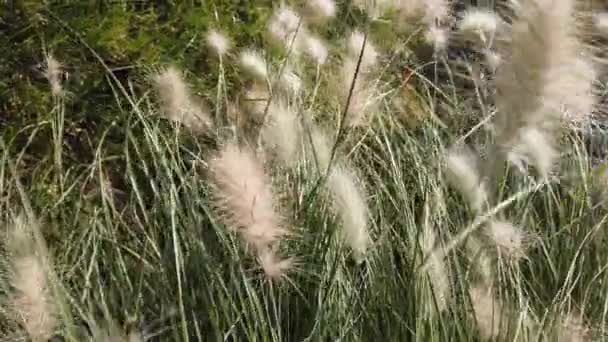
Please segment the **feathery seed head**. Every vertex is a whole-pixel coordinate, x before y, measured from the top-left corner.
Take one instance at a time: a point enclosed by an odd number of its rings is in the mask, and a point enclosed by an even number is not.
[[[160,100],[161,108],[166,117],[172,121],[180,123],[195,131],[201,131],[212,126],[212,122],[208,113],[201,106],[193,100],[188,86],[184,80],[181,72],[172,65],[153,76],[154,84]]]
[[[449,16],[450,10],[450,5],[447,0],[426,0],[426,9],[425,20],[429,25],[433,25],[435,22],[444,23]]]
[[[542,175],[548,175],[553,167],[554,161],[558,155],[558,153],[553,147],[547,135],[536,129],[527,129],[522,132],[521,142],[522,146],[528,146],[527,151],[531,160],[536,166]]]
[[[439,310],[442,311],[446,310],[448,298],[450,294],[450,282],[449,275],[446,268],[446,264],[443,259],[443,254],[437,253],[435,250],[435,246],[437,238],[434,229],[429,225],[425,225],[422,235],[421,247],[429,259],[428,264],[429,264],[428,273],[438,305]]]
[[[392,0],[396,3],[395,7],[399,9],[401,14],[409,20],[415,20],[420,21],[428,27],[433,26],[437,23],[444,23],[449,16],[449,3],[445,0]]]
[[[429,27],[425,34],[425,40],[434,47],[436,53],[442,52],[446,50],[448,43],[448,39],[449,39],[447,30],[433,25]]]
[[[43,264],[37,256],[31,255],[13,259],[14,274],[12,283],[16,290],[15,296],[12,302],[13,311],[18,315],[28,334],[35,341],[43,341],[51,337],[53,331],[57,324],[56,309],[52,301],[50,290]]]
[[[293,267],[293,258],[282,259],[277,256],[273,250],[266,248],[259,252],[258,257],[258,261],[261,267],[268,279],[273,280],[278,280],[284,278],[287,274]]]
[[[282,101],[273,101],[270,105],[268,110],[269,122],[266,126],[262,128],[262,138],[265,145],[272,150],[273,154],[283,163],[288,166],[293,166],[300,160],[302,148],[301,143],[302,133],[300,123],[298,119],[297,114],[294,109]]]
[[[263,56],[260,52],[255,50],[249,49],[241,52],[240,57],[240,64],[246,71],[259,80],[263,81],[267,79],[269,73],[268,66]]]
[[[208,46],[214,50],[219,56],[223,56],[229,51],[230,47],[230,42],[228,38],[224,34],[220,32],[215,30],[210,30],[207,34],[206,38]]]
[[[361,59],[361,68],[363,72],[368,70],[377,63],[378,53],[376,49],[369,39],[365,40],[365,35],[359,31],[355,31],[351,33],[349,40],[348,49],[350,57],[356,61],[358,60],[362,47],[365,41],[365,50]],[[353,75],[355,69],[353,67]]]
[[[588,326],[584,323],[583,318],[581,314],[574,315],[573,312],[565,315],[561,320],[561,324],[558,328],[558,341],[575,342],[580,342],[591,341],[589,334],[590,330]]]
[[[364,44],[365,38],[364,34],[359,31],[355,31],[351,33],[349,40],[349,52],[351,56],[355,56],[359,55],[363,44]]]
[[[58,322],[57,315],[57,309],[54,302],[47,276],[47,266],[44,261],[42,253],[38,251],[34,235],[32,233],[35,223],[19,216],[14,219],[12,228],[9,234],[7,248],[10,256],[12,275],[11,283],[15,291],[11,303],[11,307],[16,319],[22,323],[28,334],[33,341],[44,341],[51,337]]]
[[[500,336],[500,327],[502,319],[502,305],[499,300],[493,296],[491,288],[483,287],[470,288],[469,293],[478,329],[482,337],[486,339],[493,340]]]
[[[534,164],[542,176],[547,176],[558,154],[553,147],[553,134],[564,118],[564,108],[566,117],[588,115],[595,100],[592,93],[593,70],[580,50],[585,50],[581,42],[577,39],[574,20],[574,1],[566,0],[557,2],[536,0],[521,1],[516,8],[517,15],[511,30],[511,39],[501,52],[505,57],[501,66],[497,71],[495,80],[499,96],[496,99],[498,114],[495,118],[496,137],[497,143],[512,161],[527,160]]]
[[[128,334],[127,338],[128,342],[143,342],[144,340],[144,339],[141,333],[137,332],[132,332]]]
[[[348,105],[347,115],[345,118],[345,124],[349,127],[364,127],[369,122],[370,114],[377,110],[377,106],[379,102],[374,92],[374,89],[367,85],[362,83],[366,80],[358,80],[353,91],[353,94]]]
[[[497,30],[499,25],[500,19],[495,12],[488,10],[476,8],[477,9],[470,9],[466,11],[464,16],[459,23],[459,28],[460,32],[466,35],[473,35],[482,39],[483,42],[486,42],[492,38]]]
[[[96,323],[91,324],[91,334],[94,341],[101,342],[143,342],[144,340],[141,333],[133,331],[127,334],[121,329],[115,321],[111,320],[107,327],[101,327]]]
[[[453,150],[449,152],[446,160],[447,166],[447,176],[448,180],[467,200],[469,205],[475,212],[480,213],[483,209],[487,201],[487,194],[476,167],[477,162],[475,156],[469,150],[464,149],[460,150]]]
[[[549,135],[541,130],[534,128],[523,128],[519,134],[516,145],[508,153],[508,160],[520,168],[520,172],[525,173],[522,161],[535,166],[541,176],[545,177],[550,173],[558,153],[554,148]]]
[[[63,93],[63,89],[61,83],[61,72],[62,66],[51,54],[47,54],[46,57],[45,76],[49,82],[51,89],[51,93],[55,96],[61,96]]]
[[[294,47],[294,52],[298,53],[300,43],[299,39],[301,35],[297,33],[304,28],[299,28],[301,21],[300,16],[286,5],[282,5],[278,10],[276,10],[271,19],[269,24],[268,29],[272,37],[286,46],[289,46],[295,38]]]
[[[275,200],[270,180],[264,171],[263,165],[259,162],[253,152],[246,148],[242,148],[235,144],[229,143],[222,149],[218,155],[209,162],[210,180],[212,184],[215,206],[221,214],[227,225],[240,232],[246,243],[258,250],[268,245],[285,235],[286,231],[282,226],[282,219],[275,209]]]
[[[485,49],[483,53],[487,67],[488,66],[492,73],[496,72],[497,69],[501,63],[501,56],[495,52],[489,49]]]
[[[351,87],[353,81],[360,83],[365,73],[362,67],[359,68],[359,72],[357,74],[357,60],[353,57],[348,57],[343,60],[340,71],[341,73],[341,86],[340,90],[343,95],[347,95]]]
[[[18,215],[12,219],[12,228],[7,238],[8,239],[6,246],[12,255],[21,256],[34,253],[34,242],[29,220],[22,215]]]
[[[310,139],[307,138],[306,141],[309,148],[308,150],[310,154],[310,159],[313,160],[318,167],[320,172],[324,172],[328,169],[330,161],[331,155],[331,151],[332,147],[326,135],[322,130],[317,127],[313,127],[310,133]]]
[[[268,91],[268,87],[264,84],[259,83],[255,82],[246,92],[244,98],[244,105],[251,115],[254,121],[261,121],[264,116],[264,112],[266,109],[266,105],[270,97],[270,93]]]
[[[368,228],[369,213],[364,193],[354,173],[344,166],[337,165],[331,172],[327,181],[327,186],[334,203],[334,208],[342,226],[342,232],[345,243],[352,249],[354,258],[358,262],[362,262],[366,254],[370,239]]]
[[[574,127],[579,127],[589,122],[593,110],[597,101],[594,91],[594,82],[597,78],[597,70],[589,58],[580,57],[575,59],[572,64],[567,66],[568,72],[560,77],[565,89],[567,84],[570,92],[564,97],[562,102],[563,106],[563,112],[566,123]]]
[[[353,57],[349,57],[344,60],[341,69],[341,75],[342,85],[341,89],[343,94],[347,95],[351,87],[353,81],[357,76],[357,82],[360,83],[360,79],[363,78],[364,71],[360,68],[358,75],[356,69],[357,65],[357,61]]]
[[[305,36],[305,40],[306,50],[309,55],[315,60],[316,64],[320,65],[325,64],[329,54],[327,48],[323,42],[317,37],[316,37],[309,34]]]
[[[587,59],[584,52],[586,48],[578,38],[574,0],[551,1],[547,0],[524,0],[512,5],[516,19],[512,22],[510,39],[499,46],[499,53],[504,57],[501,66],[497,71],[495,79],[498,95],[496,101],[498,112],[495,118],[496,136],[497,144],[507,151],[521,143],[518,139],[527,136],[520,131],[532,127],[548,134],[561,125],[564,107],[571,112],[584,112],[594,100],[590,90],[593,75],[589,63],[580,61]],[[548,157],[541,158],[545,167],[549,164]],[[543,143],[549,141],[549,137],[544,137]],[[551,146],[545,143],[543,147]]]
[[[297,95],[301,93],[303,89],[302,79],[294,71],[288,64],[283,70],[282,74],[279,77],[278,83],[281,88],[288,93],[293,95]]]
[[[247,124],[241,108],[241,104],[237,102],[230,102],[226,104],[226,118],[233,131],[239,130],[245,126],[242,125]]]
[[[475,235],[471,235],[466,239],[465,244],[466,252],[471,260],[475,260],[477,272],[479,274],[481,283],[491,287],[495,281],[494,270],[496,264],[487,251],[483,243],[479,237]]]
[[[282,27],[286,32],[290,33],[296,31],[301,20],[300,16],[297,13],[287,6],[283,5],[275,12],[274,17],[275,20],[282,25]]]
[[[336,6],[334,0],[308,0],[307,4],[310,9],[318,16],[328,18],[336,16]]]
[[[363,125],[367,114],[374,111],[379,101],[376,97],[375,90],[368,80],[366,73],[365,66],[362,59],[361,66],[357,74],[357,61],[352,57],[348,57],[343,62],[341,69],[341,74],[340,99],[344,105],[348,105],[348,110],[345,124],[352,127]],[[345,102],[349,100],[349,96],[353,80],[355,83],[352,94],[348,103]]]
[[[420,19],[425,17],[426,8],[425,1],[419,0],[398,0],[398,8],[401,14],[409,21],[413,19]]]
[[[244,105],[251,115],[255,122],[256,121],[261,122],[263,118],[266,109],[267,103],[270,97],[270,94],[266,85],[256,82],[248,89],[244,95]]]
[[[288,235],[288,231],[283,227],[278,225],[271,227],[267,225],[267,222],[262,222],[260,223],[254,223],[239,231],[245,242],[256,249],[264,248],[271,245],[282,238]]]
[[[508,257],[517,259],[521,257],[525,256],[526,243],[528,238],[524,231],[510,223],[505,221],[493,220],[487,226],[485,230],[486,235],[494,242],[500,254]]]

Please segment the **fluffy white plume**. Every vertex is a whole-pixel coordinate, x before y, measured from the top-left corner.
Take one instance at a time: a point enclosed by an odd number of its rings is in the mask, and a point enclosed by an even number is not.
[[[353,80],[355,83],[352,94],[348,103],[348,110],[345,123],[343,124],[353,127],[364,124],[369,113],[375,110],[379,102],[375,90],[369,80],[363,62],[363,60],[358,73],[356,73],[357,61],[354,57],[348,57],[343,62],[341,69],[341,79],[340,92],[342,103],[346,105]]]
[[[279,160],[284,164],[288,166],[292,166],[298,162],[301,156],[302,148],[302,129],[297,115],[296,108],[291,107],[282,101],[272,101],[268,111],[269,121],[262,130],[262,138],[264,143]]]
[[[523,173],[527,172],[523,166],[523,162],[534,165],[537,169],[540,175],[545,176],[549,174],[553,166],[554,161],[559,153],[555,150],[548,134],[536,128],[523,128],[519,134],[518,143],[514,146],[508,154],[508,160],[520,169]]]
[[[114,324],[108,328],[94,327],[91,328],[92,332],[91,334],[94,341],[99,342],[143,342],[144,340],[140,333],[134,332],[127,334]]]
[[[60,96],[63,94],[63,90],[61,82],[61,72],[62,66],[50,53],[46,57],[45,75],[50,85],[51,89],[51,93],[56,96]]]
[[[170,66],[154,76],[153,79],[160,101],[161,109],[167,118],[173,121],[178,122],[191,129],[198,132],[203,131],[212,126],[212,121],[208,112],[204,109],[202,105],[194,100],[181,72],[177,68]]]
[[[261,52],[249,49],[241,52],[240,57],[240,63],[243,68],[253,76],[260,80],[267,80],[269,73],[268,66]]]
[[[434,46],[435,52],[441,52],[446,50],[448,43],[449,38],[447,30],[433,25],[429,27],[425,34],[425,40],[430,44]]]
[[[369,38],[366,41],[364,34],[358,31],[353,31],[349,38],[348,47],[349,55],[351,59],[357,61],[361,53],[362,47],[365,41],[365,47],[362,59],[361,60],[361,65],[362,71],[367,71],[372,67],[376,65],[379,54]],[[354,68],[352,68],[353,73],[354,75]]]
[[[229,50],[231,45],[229,40],[226,35],[215,30],[210,30],[207,34],[206,38],[208,46],[216,52],[220,56],[225,55]]]
[[[274,16],[274,20],[281,24],[282,28],[288,33],[291,33],[296,31],[301,19],[299,15],[289,7],[282,5],[277,11]]]
[[[469,293],[478,329],[482,338],[490,340],[494,340],[501,335],[502,309],[502,305],[500,301],[492,295],[492,292],[490,288],[482,287],[476,287],[469,290]]]
[[[445,22],[449,15],[450,11],[450,3],[446,0],[426,0],[426,7],[425,20],[429,23],[439,22],[441,23]]]
[[[476,158],[470,151],[463,149],[454,149],[448,153],[447,160],[447,173],[448,181],[460,192],[462,196],[466,198],[470,207],[477,213],[481,213],[487,202],[487,193],[478,171]]]
[[[483,52],[486,64],[492,73],[494,73],[497,69],[501,63],[501,56],[497,53],[489,49],[485,49]]]
[[[281,259],[273,250],[266,248],[258,253],[258,261],[261,267],[268,279],[273,280],[278,280],[286,276],[288,272],[292,269],[293,265],[293,258]]]
[[[28,220],[21,216],[17,216],[14,220],[8,236],[7,248],[11,265],[11,284],[14,290],[10,303],[10,309],[16,320],[20,322],[33,341],[45,341],[51,337],[58,323],[58,308],[54,300],[51,285],[48,277],[50,269],[49,260],[39,248],[32,229],[38,229],[35,223]]]
[[[430,279],[434,294],[436,298],[439,310],[442,311],[446,309],[448,300],[450,295],[450,281],[448,271],[445,263],[443,259],[443,254],[435,252],[435,247],[437,238],[432,226],[425,224],[422,234],[421,245],[422,249],[429,261],[428,275]]]
[[[263,166],[252,151],[231,143],[224,146],[218,155],[209,162],[209,173],[215,202],[215,206],[228,226],[238,231],[249,246],[253,246],[258,251],[263,250],[287,233],[283,225],[282,218],[276,210],[275,198],[272,190],[271,181],[264,171]]]
[[[549,157],[555,156],[552,136],[562,122],[564,111],[581,112],[585,115],[589,114],[591,105],[595,100],[590,90],[595,74],[585,55],[585,45],[578,39],[574,0],[551,1],[547,0],[521,0],[514,6],[515,16],[511,29],[511,39],[499,46],[499,52],[503,58],[502,66],[497,70],[495,79],[498,94],[496,101],[498,112],[495,118],[496,140],[502,151],[508,152],[520,147],[524,140],[539,142],[543,145],[527,147],[529,154],[545,176],[553,162]]]
[[[313,35],[307,34],[304,39],[306,48],[306,52],[311,56],[316,63],[320,65],[325,64],[328,57],[328,52],[327,48],[321,39]]]
[[[403,16],[410,20],[415,19],[420,20],[429,27],[435,25],[436,22],[441,23],[445,22],[449,15],[449,4],[447,0],[393,0],[393,5],[389,7],[397,8]]]
[[[307,143],[309,158],[311,160],[317,165],[320,172],[325,172],[329,166],[331,156],[331,152],[333,145],[330,145],[330,141],[326,135],[322,130],[317,127],[313,127],[310,133],[310,137],[305,136],[305,140]]]
[[[310,9],[317,15],[321,17],[325,17],[327,18],[336,16],[336,3],[332,0],[308,0],[307,4]]]
[[[591,58],[586,58],[584,55],[579,58],[575,59],[568,68],[569,72],[563,75],[562,83],[571,85],[569,95],[562,100],[564,119],[574,127],[579,127],[589,122],[591,113],[596,105],[597,100],[594,94],[594,87],[593,83],[597,78],[597,71],[595,65],[591,62]]]
[[[278,83],[281,88],[288,93],[294,95],[300,94],[304,89],[301,77],[290,67],[286,65],[279,77]]]
[[[475,39],[478,37],[485,43],[492,40],[499,26],[500,19],[496,13],[489,10],[478,8],[474,8],[466,11],[458,26],[460,32],[466,35],[473,35]]]
[[[575,314],[573,313],[563,314],[559,325],[557,328],[558,333],[557,338],[558,341],[571,342],[583,342],[592,341],[591,334],[591,330],[589,326],[584,323],[582,315],[579,313]]]
[[[247,89],[244,95],[244,106],[248,111],[254,121],[261,122],[264,116],[267,104],[270,97],[270,94],[266,85],[256,82]]]
[[[493,241],[501,255],[516,259],[525,256],[525,250],[527,237],[523,230],[509,222],[497,220],[493,220],[488,223],[484,230],[485,234]]]
[[[283,4],[279,9],[277,9],[270,20],[268,29],[273,38],[280,42],[286,47],[293,43],[293,52],[298,53],[302,43],[301,39],[304,28],[300,26],[301,20],[300,16],[289,7]]]
[[[337,165],[332,169],[327,181],[327,186],[333,201],[335,211],[340,221],[343,237],[346,244],[352,249],[354,258],[357,262],[361,262],[365,257],[370,240],[368,229],[369,214],[364,192],[354,173],[342,165]]]

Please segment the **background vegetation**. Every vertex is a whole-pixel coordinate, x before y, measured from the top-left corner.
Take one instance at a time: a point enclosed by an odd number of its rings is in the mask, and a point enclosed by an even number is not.
[[[565,134],[561,149],[563,178],[542,180],[510,171],[502,184],[500,202],[515,196],[497,216],[512,219],[525,230],[526,257],[515,260],[501,257],[492,247],[480,248],[477,255],[460,245],[447,253],[444,273],[448,275],[449,299],[438,297],[433,273],[423,269],[432,248],[447,245],[478,218],[464,200],[446,184],[443,164],[448,146],[460,141],[479,147],[491,135],[483,131],[463,138],[483,117],[482,106],[463,64],[453,65],[435,58],[417,25],[374,19],[348,1],[338,1],[338,17],[314,31],[341,51],[339,40],[355,28],[365,29],[384,56],[378,84],[385,92],[379,113],[364,126],[352,129],[337,150],[364,183],[372,242],[364,262],[357,264],[339,236],[340,223],[320,188],[324,176],[311,172],[313,161],[305,160],[292,169],[272,164],[267,167],[294,235],[280,248],[296,258],[295,266],[283,280],[268,279],[234,234],[215,215],[207,173],[208,161],[222,144],[163,119],[150,77],[171,63],[183,70],[193,93],[223,115],[243,97],[242,90],[251,84],[231,55],[221,64],[205,42],[206,33],[213,28],[228,33],[235,50],[255,46],[272,52],[272,62],[281,61],[281,50],[267,44],[267,24],[279,4],[274,1],[73,1],[63,2],[24,0],[0,3],[0,148],[0,214],[5,225],[0,237],[3,244],[0,282],[0,340],[21,341],[28,335],[10,307],[15,283],[10,256],[26,251],[10,237],[17,216],[34,232],[52,266],[51,279],[55,315],[61,318],[54,332],[55,339],[109,341],[113,338],[159,341],[241,341],[376,341],[469,341],[489,338],[475,303],[486,253],[490,254],[497,301],[482,302],[491,317],[504,314],[490,339],[528,341],[545,340],[605,340],[608,309],[608,246],[603,236],[607,214],[603,204],[605,180],[601,171],[594,170],[579,134]],[[307,86],[325,89],[318,98],[309,96],[301,103],[328,132],[336,131],[342,108],[331,96],[331,66],[321,72],[308,64],[306,70],[321,75],[303,80]],[[63,97],[53,96],[45,72],[46,54],[52,54],[62,65]],[[450,55],[467,55],[467,48],[450,49]],[[292,1],[293,8],[302,8],[304,1]],[[396,106],[395,98],[405,99],[403,107]],[[430,230],[437,233],[432,239],[424,234]]]

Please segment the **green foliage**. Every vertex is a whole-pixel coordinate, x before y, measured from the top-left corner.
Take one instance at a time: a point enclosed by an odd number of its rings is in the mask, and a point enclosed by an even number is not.
[[[71,134],[79,135],[86,134],[88,139],[98,140],[102,132],[94,128],[114,122],[123,123],[124,116],[117,112],[115,94],[108,82],[110,72],[128,89],[132,84],[138,92],[145,91],[148,85],[140,79],[146,68],[167,63],[177,64],[188,70],[205,83],[197,85],[210,89],[218,77],[217,68],[210,68],[203,34],[211,27],[220,27],[229,32],[236,45],[247,45],[258,42],[270,9],[270,3],[262,3],[258,6],[250,6],[248,2],[223,1],[196,3],[187,2],[172,4],[163,1],[155,3],[106,2],[73,2],[68,5],[28,0],[11,2],[0,7],[0,25],[6,34],[0,35],[0,42],[7,53],[0,55],[0,99],[3,114],[1,124],[4,132],[12,136],[16,127],[22,127],[49,115],[50,102],[48,85],[43,75],[45,53],[51,53],[63,64],[67,72],[66,88],[69,89],[70,122],[76,124]]]
[[[340,39],[354,27],[367,27],[380,48],[391,51],[396,61],[385,65],[380,78],[392,92],[413,99],[400,110],[374,119],[371,126],[353,130],[344,143],[350,162],[358,168],[367,188],[373,245],[366,261],[356,265],[338,237],[340,226],[319,186],[321,179],[308,162],[288,170],[280,166],[268,168],[280,193],[290,195],[281,205],[289,215],[288,225],[295,233],[281,250],[296,257],[296,267],[286,280],[270,282],[236,235],[223,225],[211,205],[206,163],[221,142],[197,136],[159,117],[147,76],[164,65],[175,64],[183,69],[195,93],[215,106],[227,103],[213,103],[220,84],[225,82],[230,101],[245,82],[230,55],[221,72],[218,60],[207,51],[204,34],[210,27],[226,32],[238,48],[264,45],[263,35],[275,1],[218,0],[212,1],[78,1],[67,2],[24,0],[0,4],[0,45],[6,48],[0,59],[0,221],[7,221],[24,207],[41,217],[41,230],[57,268],[69,320],[63,321],[56,334],[78,342],[88,323],[112,317],[124,328],[143,329],[151,340],[174,341],[376,341],[468,341],[480,339],[467,293],[478,277],[476,259],[468,258],[458,246],[446,255],[446,267],[451,270],[448,309],[441,312],[429,276],[419,268],[427,253],[419,241],[425,228],[437,232],[437,244],[450,241],[474,219],[461,198],[445,185],[442,164],[446,146],[476,123],[479,118],[455,96],[441,94],[424,81],[412,79],[407,87],[400,87],[404,67],[423,63],[410,48],[423,45],[423,36],[408,26],[393,28],[388,20],[371,21],[348,1],[340,2],[342,16],[335,23],[318,28],[316,32],[342,50]],[[583,152],[569,157],[577,180],[567,185],[553,183],[518,199],[499,214],[514,218],[532,237],[526,258],[516,261],[493,258],[502,302],[530,310],[548,331],[555,314],[578,304],[588,321],[605,326],[608,286],[606,241],[598,238],[608,213],[593,197],[603,178],[591,174]],[[66,98],[52,97],[44,72],[45,53],[51,53],[64,65]],[[450,102],[458,116],[444,126],[425,118],[401,118],[413,112],[431,113],[437,101],[434,95]],[[22,338],[10,312],[0,304],[0,341]],[[12,289],[4,251],[0,251],[0,303],[5,304]],[[323,128],[336,126],[335,100],[319,95]],[[505,197],[534,185],[530,178],[512,176],[505,186]],[[335,67],[330,63],[319,78],[323,94]],[[505,332],[531,333],[520,326]],[[279,61],[282,53],[276,49],[272,61]],[[304,0],[289,2],[302,7]]]

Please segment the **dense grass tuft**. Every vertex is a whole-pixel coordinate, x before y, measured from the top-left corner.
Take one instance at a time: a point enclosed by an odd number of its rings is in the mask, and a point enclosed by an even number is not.
[[[68,19],[70,10],[49,5],[16,7],[41,16],[40,25],[57,29],[51,40],[53,51],[40,51],[39,82],[26,85],[37,93],[11,89],[10,114],[24,107],[23,117],[7,119],[0,142],[0,212],[3,224],[0,247],[0,340],[134,341],[330,341],[474,341],[601,341],[608,337],[607,211],[605,166],[597,166],[587,146],[586,128],[596,125],[603,61],[587,39],[605,29],[604,16],[589,17],[574,1],[521,0],[498,12],[473,8],[455,14],[449,1],[352,1],[310,0],[246,7],[222,2],[197,6],[107,5],[108,22],[99,24],[107,31],[85,30],[86,20]],[[131,20],[159,25],[158,35],[131,27]],[[153,45],[175,40],[175,46],[163,58]],[[577,23],[579,17],[597,23],[595,29]],[[61,37],[77,43],[64,51]],[[0,23],[15,25],[7,11]],[[114,64],[134,59],[126,69]]]

